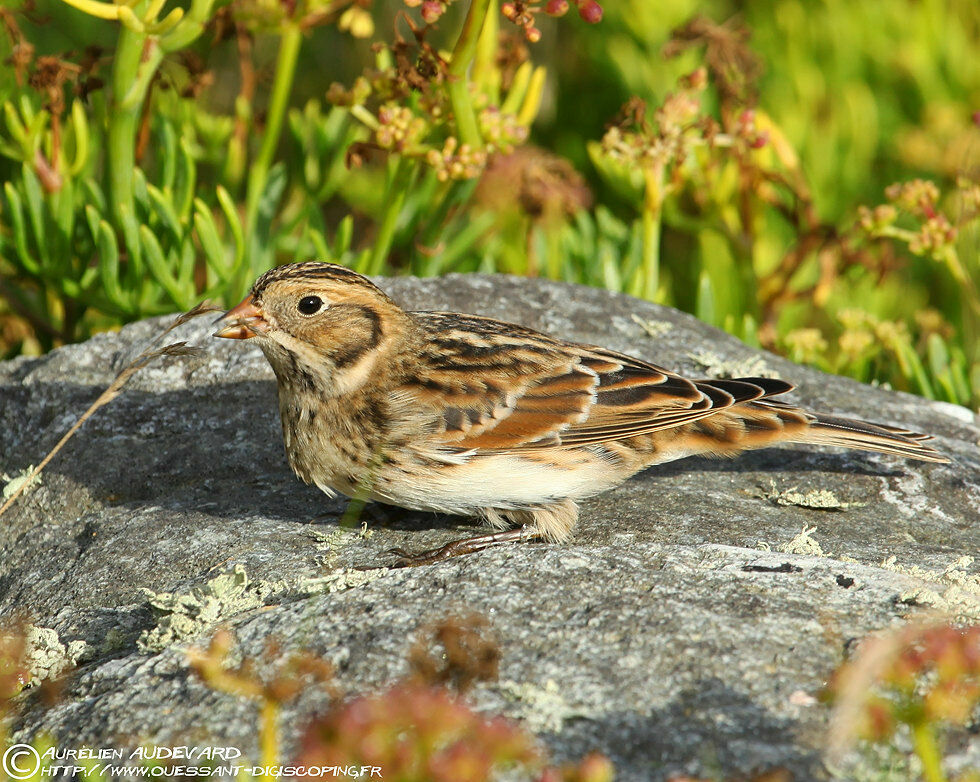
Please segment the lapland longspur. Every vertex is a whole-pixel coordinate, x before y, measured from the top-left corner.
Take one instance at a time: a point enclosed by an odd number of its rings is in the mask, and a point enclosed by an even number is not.
[[[473,550],[498,541],[537,537],[559,542],[569,538],[578,515],[578,501],[617,485],[645,467],[695,454],[727,456],[784,442],[829,444],[937,462],[949,460],[923,442],[928,436],[892,427],[808,412],[774,398],[794,388],[783,380],[751,377],[728,380],[692,380],[637,358],[596,346],[566,342],[518,325],[467,314],[405,311],[368,279],[340,265],[311,262],[276,267],[258,279],[246,299],[223,316],[216,337],[255,339],[276,372],[285,448],[292,468],[299,477],[326,492],[360,496],[411,509],[480,516],[501,532],[450,545],[422,560]]]

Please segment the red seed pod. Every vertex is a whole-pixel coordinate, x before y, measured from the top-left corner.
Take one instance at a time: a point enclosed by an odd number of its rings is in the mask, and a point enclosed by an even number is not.
[[[548,0],[544,8],[546,14],[557,17],[563,16],[569,10],[569,5],[567,0]]]
[[[436,22],[441,16],[444,10],[443,4],[438,0],[426,0],[422,3],[421,10],[421,15],[424,21],[430,24]]]
[[[514,2],[504,2],[501,6],[501,12],[505,18],[511,21],[515,20],[517,16],[517,10]]]
[[[601,21],[603,14],[603,10],[599,3],[595,0],[577,0],[579,14],[582,19],[588,23],[595,24]]]
[[[698,90],[702,90],[706,88],[708,84],[708,73],[706,68],[702,66],[696,69],[682,78],[682,85],[689,89]]]
[[[525,38],[531,43],[537,43],[541,38],[541,31],[532,25],[525,26]]]

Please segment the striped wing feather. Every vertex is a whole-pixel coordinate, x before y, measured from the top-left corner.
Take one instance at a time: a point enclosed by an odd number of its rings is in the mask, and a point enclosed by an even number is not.
[[[505,451],[546,447],[590,445],[642,435],[691,423],[736,405],[789,391],[793,386],[782,381],[764,378],[709,381],[693,381],[638,359],[601,348],[559,342],[537,332],[482,318],[444,313],[414,313],[429,331],[434,352],[426,358],[424,375],[414,380],[410,388],[418,403],[442,411],[437,438],[462,448]]]
[[[682,426],[713,416],[734,406],[791,390],[793,386],[782,381],[752,378],[733,380],[690,380],[655,365],[624,355],[601,349],[592,348],[584,359],[597,373],[596,401],[587,419],[569,428],[560,438],[563,445],[590,445],[633,437]]]
[[[451,313],[412,313],[428,335],[421,373],[397,391],[418,407],[433,410],[434,441],[464,449],[505,452],[546,448],[591,446],[685,426],[685,448],[725,455],[782,442],[812,442],[881,452],[944,463],[948,458],[922,442],[930,437],[899,428],[808,412],[774,398],[793,389],[793,385],[780,379],[752,377],[733,379],[690,380],[653,364],[603,348],[561,342],[532,330],[485,318]]]

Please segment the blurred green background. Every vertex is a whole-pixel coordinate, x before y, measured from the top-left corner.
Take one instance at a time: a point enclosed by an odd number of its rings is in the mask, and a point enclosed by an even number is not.
[[[82,0],[39,0],[0,8],[0,356],[37,353],[137,318],[188,308],[204,296],[233,304],[258,274],[276,264],[313,258],[336,260],[373,275],[477,270],[548,276],[621,290],[684,309],[753,343],[832,371],[976,408],[980,400],[980,5],[973,0],[783,0],[757,3],[607,0],[596,24],[595,0],[575,1],[560,19],[561,2],[349,0],[137,0],[125,6]]]

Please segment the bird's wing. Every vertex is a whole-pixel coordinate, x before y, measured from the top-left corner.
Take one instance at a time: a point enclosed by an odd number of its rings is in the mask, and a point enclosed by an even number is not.
[[[416,313],[429,331],[418,374],[394,393],[411,398],[414,408],[434,411],[435,441],[465,449],[507,451],[560,446],[582,446],[627,438],[687,424],[737,404],[789,391],[793,386],[782,381],[758,378],[704,381],[690,380],[642,360],[600,348],[560,342],[533,331],[487,319],[445,313]]]
[[[762,399],[790,391],[794,386],[784,381],[767,378],[744,378],[729,380],[695,380],[686,378],[650,363],[622,354],[599,348],[581,348],[581,362],[596,372],[598,380],[595,402],[587,419],[569,429],[561,438],[563,445],[586,445],[632,437],[681,426],[716,414],[735,405]]]

